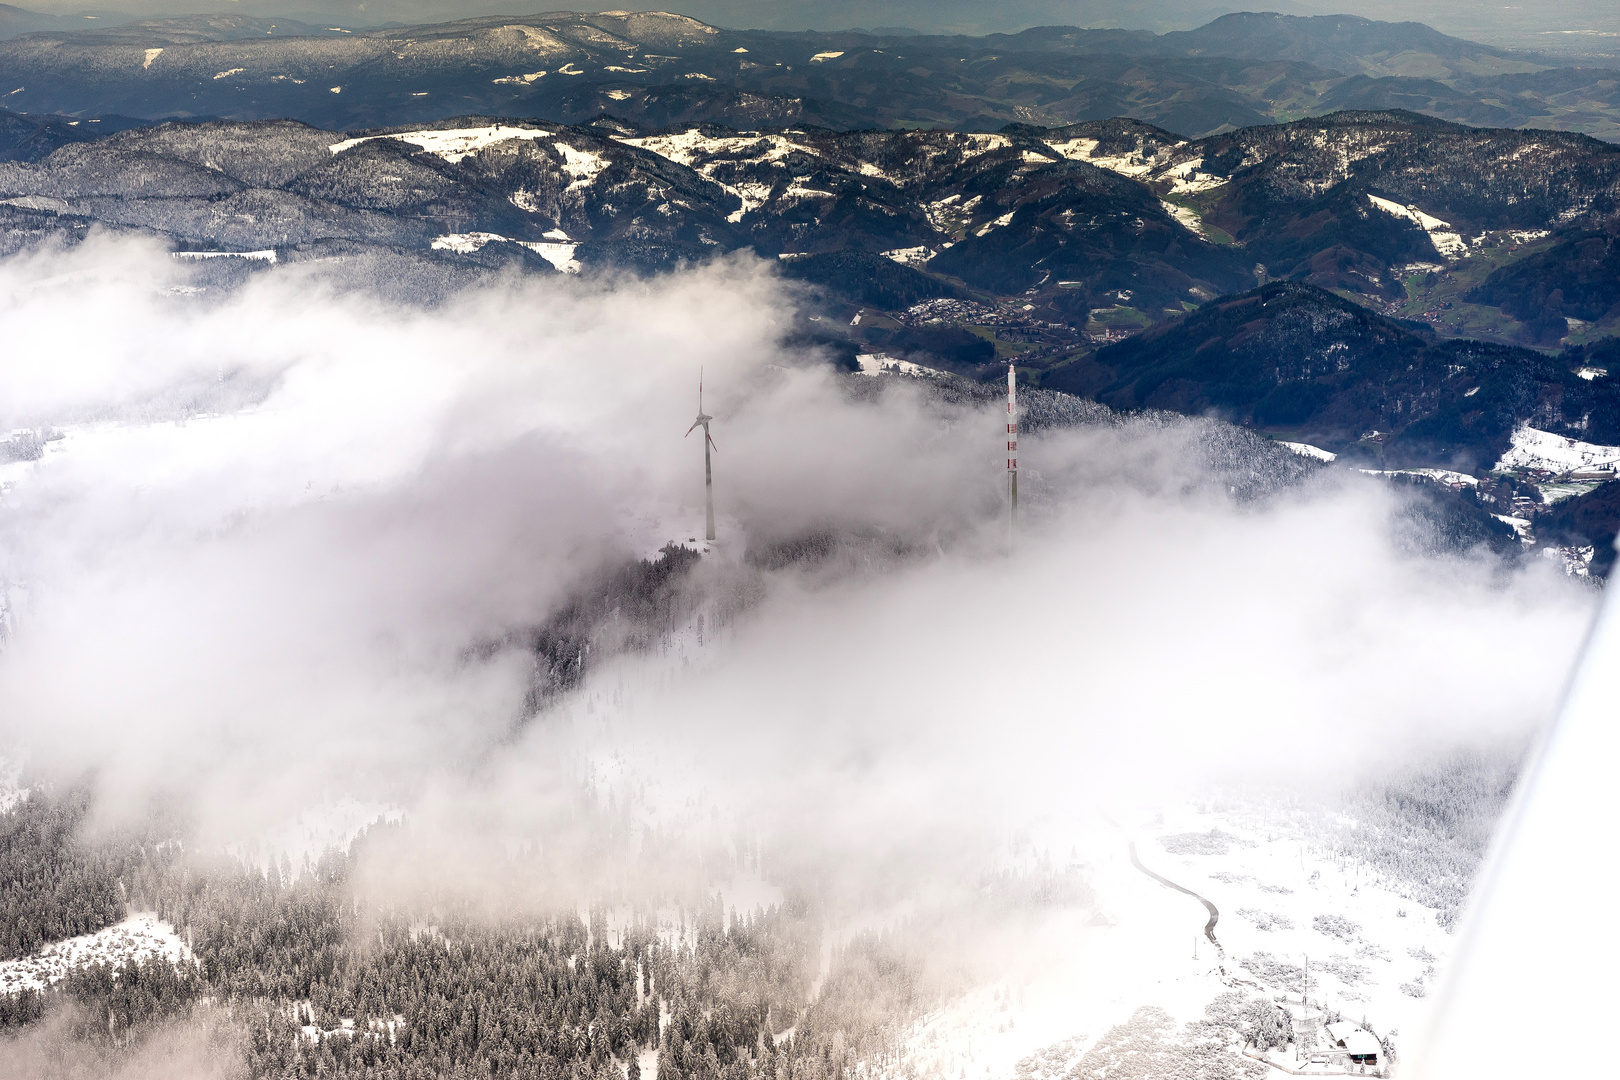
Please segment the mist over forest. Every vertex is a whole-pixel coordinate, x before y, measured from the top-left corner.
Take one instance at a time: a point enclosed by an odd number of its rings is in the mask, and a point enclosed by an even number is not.
[[[1448,778],[1508,769],[1547,710],[1593,593],[1548,565],[1449,542],[1426,496],[1333,474],[1231,425],[1164,414],[1121,414],[1048,392],[1029,394],[1018,550],[1008,555],[994,439],[1004,406],[971,386],[845,375],[790,337],[803,290],[747,258],[657,279],[540,280],[498,271],[431,304],[401,307],[290,265],[220,294],[149,242],[105,238],[7,261],[0,286],[17,349],[5,375],[6,426],[45,432],[44,457],[7,481],[5,739],[28,797],[6,819],[12,957],[146,910],[182,931],[189,966],[148,959],[7,998],[20,1073],[75,1075],[129,1045],[221,1066],[227,1044],[252,1073],[446,1074],[480,1060],[511,1076],[593,1072],[655,1054],[676,1075],[840,1072],[897,1050],[905,1024],[971,986],[1040,967],[1044,950],[1109,909],[1089,871],[1123,847],[1113,824],[1187,792],[1310,816],[1438,787],[1440,821],[1412,822],[1406,866],[1379,849],[1368,864],[1441,922],[1454,918],[1505,782],[1463,795]],[[715,429],[720,538],[700,557],[696,446],[681,440],[701,369]],[[587,1032],[578,1044],[529,1043],[521,1032],[558,1023]],[[21,883],[40,871],[71,875],[54,900],[31,897]],[[256,1020],[232,1026],[206,1000],[239,1001]],[[1325,851],[1357,852],[1356,834],[1313,833]],[[470,1007],[472,987],[534,986]],[[458,960],[424,984],[424,954]],[[389,1040],[297,1032],[389,1030]]]
[[[1587,954],[1567,942],[1606,894],[1592,853],[1609,738],[1605,601],[1620,519],[1620,107],[1610,10],[1579,0],[1528,8],[1291,4],[1267,14],[1202,3],[706,0],[674,12],[509,12],[491,4],[244,2],[227,12],[130,3],[1,10],[0,321],[0,1080],[314,1080],[1201,1080],[1272,1075],[1463,1076],[1518,1017],[1539,1034],[1555,1006],[1597,1031],[1608,999],[1539,973]],[[1504,1068],[1548,1067],[1535,1034],[1500,1044]]]

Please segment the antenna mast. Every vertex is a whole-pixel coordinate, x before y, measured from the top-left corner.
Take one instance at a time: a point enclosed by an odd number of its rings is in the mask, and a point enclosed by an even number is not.
[[[1007,463],[1009,506],[1009,551],[1015,542],[1018,513],[1018,474],[1017,453],[1018,421],[1014,364],[1009,362],[1007,377]]]
[[[686,434],[688,436],[700,425],[704,431],[706,518],[705,539],[713,542],[716,537],[713,497],[711,448],[717,449],[709,433],[709,423],[714,418],[703,411],[703,375],[700,367],[699,408],[698,416]]]

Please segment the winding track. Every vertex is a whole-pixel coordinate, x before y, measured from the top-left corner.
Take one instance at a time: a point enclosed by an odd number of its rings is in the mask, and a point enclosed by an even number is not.
[[[1133,840],[1129,844],[1129,851],[1131,862],[1136,869],[1165,886],[1190,896],[1199,901],[1210,914],[1205,927],[1205,934],[1209,941],[1225,956],[1214,931],[1219,919],[1218,909],[1212,902],[1198,894],[1146,868],[1138,858],[1135,844]]]

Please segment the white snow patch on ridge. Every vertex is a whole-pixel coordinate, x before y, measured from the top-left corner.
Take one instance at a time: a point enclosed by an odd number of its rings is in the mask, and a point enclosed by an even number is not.
[[[574,258],[574,253],[578,246],[576,242],[544,242],[520,241],[498,234],[486,232],[445,234],[433,240],[431,246],[435,250],[445,250],[463,254],[474,253],[489,243],[500,241],[515,243],[537,253],[550,262],[559,270],[566,273],[577,273],[582,266]],[[553,230],[545,234],[549,237],[561,230]]]
[[[673,162],[693,169],[739,199],[742,207],[727,217],[734,223],[769,200],[772,184],[754,181],[729,183],[715,175],[725,166],[766,164],[785,168],[785,159],[795,151],[820,158],[819,152],[812,147],[791,140],[782,135],[764,135],[745,131],[735,136],[711,137],[694,128],[675,134],[640,137],[616,137],[617,141],[648,151]]]
[[[332,154],[336,155],[369,141],[386,138],[411,143],[454,164],[483,148],[514,139],[535,140],[555,137],[555,132],[542,129],[496,124],[477,128],[426,130],[360,137],[332,144],[329,149]],[[575,150],[575,155],[588,153]],[[559,149],[567,144],[558,143]]]
[[[1051,148],[1066,158],[1085,162],[1129,177],[1141,177],[1151,171],[1154,163],[1143,155],[1097,155],[1099,140],[1087,138],[1075,138],[1067,140],[1047,143]]]
[[[1459,472],[1436,468],[1415,468],[1411,469],[1379,470],[1367,469],[1357,470],[1367,475],[1384,476],[1397,476],[1401,475],[1420,476],[1456,487],[1469,486],[1478,487],[1478,478]]]
[[[1392,215],[1412,221],[1424,229],[1439,254],[1448,259],[1454,260],[1467,255],[1467,244],[1449,223],[1425,213],[1413,206],[1403,206],[1393,201],[1368,194],[1368,199],[1377,208]]]
[[[908,361],[895,359],[881,354],[859,354],[856,359],[860,367],[860,374],[874,377],[883,374],[899,374],[929,378],[942,378],[949,373],[940,370],[927,367]]]
[[[1201,157],[1181,162],[1167,169],[1162,175],[1170,180],[1173,194],[1189,194],[1213,189],[1226,184],[1228,179],[1200,171],[1203,161]]]
[[[98,963],[116,964],[162,959],[176,964],[190,959],[190,951],[169,925],[152,912],[140,912],[106,929],[49,945],[33,956],[0,962],[0,994],[13,994],[25,990],[42,990],[76,970]]]
[[[1161,199],[1161,207],[1180,224],[1203,239],[1208,239],[1200,216],[1191,209]]]
[[[1538,469],[1554,472],[1564,472],[1576,470],[1614,470],[1620,463],[1620,446],[1607,446],[1588,443],[1532,428],[1526,425],[1514,430],[1510,448],[1495,465],[1497,470]]]
[[[563,168],[575,181],[569,185],[569,190],[588,185],[608,164],[605,157],[590,151],[580,150],[563,142],[559,141],[554,144],[554,148],[561,153],[564,159]]]
[[[1307,457],[1326,462],[1330,462],[1336,459],[1336,454],[1310,444],[1295,442],[1279,441],[1279,445],[1294,453]]]
[[[903,265],[920,265],[925,263],[933,256],[934,252],[925,246],[916,246],[889,250],[879,253],[883,256]]]

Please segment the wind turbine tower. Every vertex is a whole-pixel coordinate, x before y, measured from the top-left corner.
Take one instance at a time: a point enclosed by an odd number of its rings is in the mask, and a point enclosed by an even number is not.
[[[713,497],[711,447],[716,449],[709,431],[709,423],[714,418],[703,411],[703,377],[700,369],[699,411],[696,419],[686,434],[688,436],[701,425],[704,431],[705,470],[706,520],[705,539],[714,542],[716,535]]]
[[[1007,467],[1009,502],[1009,543],[1015,537],[1018,513],[1018,474],[1017,453],[1018,421],[1014,364],[1009,363],[1007,378]]]

